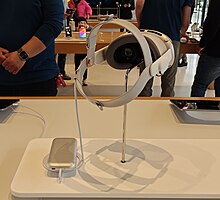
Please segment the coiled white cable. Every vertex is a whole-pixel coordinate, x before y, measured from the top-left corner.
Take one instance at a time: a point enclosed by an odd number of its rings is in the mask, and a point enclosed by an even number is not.
[[[47,124],[45,119],[42,114],[35,110],[27,106],[25,106],[19,103],[19,104],[17,102],[16,104],[12,104],[10,107],[10,109],[14,112],[12,113],[18,114],[22,114],[32,116],[37,118],[41,120],[42,121],[44,126],[43,125],[43,129],[39,137],[40,138],[44,136],[46,130]],[[19,105],[19,107],[28,109],[29,110],[33,112],[34,113],[25,112],[21,111],[17,111],[14,107],[14,106],[18,106]]]

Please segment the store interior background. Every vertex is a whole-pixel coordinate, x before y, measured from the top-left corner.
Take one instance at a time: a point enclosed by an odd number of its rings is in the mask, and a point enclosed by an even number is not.
[[[125,80],[124,82],[125,71],[121,71],[113,69],[106,64],[98,65],[94,67],[89,68],[87,81],[88,85],[85,89],[88,95],[99,96],[113,96],[121,94],[124,90]],[[175,96],[180,97],[189,97],[190,95],[191,88],[196,70],[198,60],[199,56],[196,54],[187,54],[188,64],[186,67],[178,67],[176,78],[175,91]],[[73,77],[75,73],[74,58],[74,54],[67,54],[66,71],[67,74],[72,77],[72,80],[66,81],[67,87],[59,87],[58,92],[58,96],[73,96]],[[194,23],[199,23],[200,26],[206,15],[209,1],[207,0],[196,0],[196,4],[192,18],[190,26],[193,24]],[[139,77],[139,70],[136,66],[130,73],[129,78],[129,86],[133,85]],[[154,79],[153,92],[153,96],[158,97],[160,96],[160,78],[156,77]],[[214,90],[207,90],[206,97],[214,97]],[[119,29],[101,29],[102,32],[107,31],[119,31]],[[135,19],[135,15],[133,12],[133,19]],[[189,32],[190,28],[189,26]]]

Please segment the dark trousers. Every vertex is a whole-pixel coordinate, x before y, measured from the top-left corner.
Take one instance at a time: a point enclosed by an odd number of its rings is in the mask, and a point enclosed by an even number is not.
[[[79,67],[81,62],[86,56],[86,54],[75,54],[75,58],[74,56],[75,62],[75,72]],[[83,76],[83,80],[86,80],[87,78],[88,71],[86,70]]]
[[[60,71],[60,73],[64,75],[66,73],[65,70],[66,58],[67,54],[58,54],[58,64]],[[79,67],[81,62],[86,56],[86,54],[75,54],[74,58],[75,66],[75,72]],[[87,78],[87,74],[88,74],[87,70],[86,70],[83,77],[83,80],[86,80]]]
[[[161,93],[161,97],[171,97],[175,95],[174,89],[175,85],[175,78],[177,71],[178,62],[179,58],[179,54],[180,42],[176,41],[172,41],[173,45],[175,54],[175,59],[173,65],[165,71],[163,75],[161,77],[161,87],[162,91]],[[152,96],[152,89],[154,78],[153,76],[147,83],[144,88],[139,95],[140,96],[145,96],[147,97]],[[145,67],[145,66],[141,66],[140,68],[140,72],[141,74]]]
[[[59,67],[60,73],[64,75],[65,74],[65,70],[66,58],[67,54],[58,54],[58,58],[56,59],[58,59],[58,63],[57,63]]]
[[[56,96],[57,92],[56,78],[54,78],[49,80],[40,82],[27,84],[23,85],[12,85],[14,86],[8,85],[0,85],[0,96]]]
[[[194,97],[204,97],[209,84],[214,80],[215,80],[214,84],[215,94],[216,97],[220,97],[220,58],[207,55],[208,54],[202,54],[199,59],[199,60],[193,84],[191,90],[191,96]]]

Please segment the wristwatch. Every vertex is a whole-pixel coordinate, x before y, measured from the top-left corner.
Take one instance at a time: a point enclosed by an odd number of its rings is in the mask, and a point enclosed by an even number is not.
[[[17,50],[19,58],[23,61],[27,61],[29,58],[28,54],[21,48]]]

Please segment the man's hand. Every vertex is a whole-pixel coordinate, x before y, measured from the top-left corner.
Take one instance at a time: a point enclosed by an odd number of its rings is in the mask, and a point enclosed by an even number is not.
[[[6,58],[5,53],[6,55],[9,51],[3,48],[0,48],[0,63],[1,65]]]
[[[200,48],[198,52],[199,55],[202,55],[204,48]]]
[[[24,65],[26,61],[25,60],[21,60],[18,55],[18,52],[17,51],[13,51],[15,52],[7,53],[5,55],[6,59],[2,62],[2,65],[5,69],[6,70],[14,75],[16,75]]]

